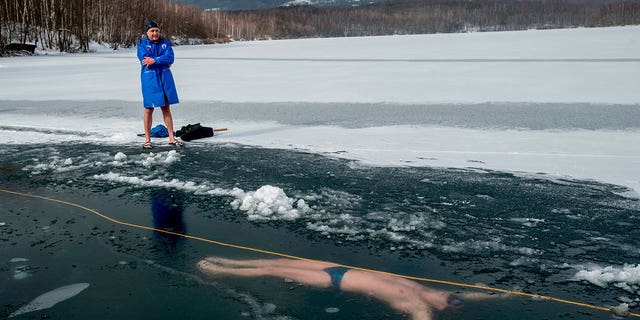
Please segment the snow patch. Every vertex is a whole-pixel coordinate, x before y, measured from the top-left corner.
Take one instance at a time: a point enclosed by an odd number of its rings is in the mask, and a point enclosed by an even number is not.
[[[158,187],[179,190],[196,194],[218,196],[231,196],[235,198],[231,204],[233,209],[246,212],[249,220],[294,220],[311,211],[304,199],[294,199],[287,196],[283,189],[269,185],[262,186],[258,190],[246,192],[240,188],[226,189],[214,187],[206,183],[198,183],[191,181],[182,181],[175,179],[168,181],[160,179],[154,179],[148,180],[133,176],[127,176],[112,172],[104,174],[99,174],[92,176],[95,179],[127,184],[142,187]]]
[[[32,301],[26,305],[17,310],[9,316],[10,318],[22,314],[49,308],[60,302],[68,299],[78,294],[90,286],[88,283],[77,283],[57,288],[43,294],[37,297]]]
[[[603,267],[598,265],[580,266],[575,267],[580,270],[574,275],[573,279],[579,281],[583,280],[593,284],[604,288],[612,284],[617,287],[630,292],[634,292],[640,295],[640,264],[635,265],[631,264],[625,264],[622,266],[609,266]]]
[[[172,150],[167,152],[153,153],[149,153],[147,157],[142,159],[140,162],[143,166],[148,167],[165,164],[171,164],[176,162],[180,160],[181,156],[176,150]]]
[[[155,187],[168,188],[200,194],[215,192],[222,195],[229,195],[230,193],[217,188],[212,188],[205,184],[200,184],[190,181],[181,181],[177,179],[173,179],[169,181],[158,179],[146,180],[142,178],[131,176],[126,176],[112,172],[108,172],[110,173],[94,175],[93,178],[99,180],[112,181],[110,182],[123,183],[143,187]]]
[[[296,200],[288,197],[282,189],[274,186],[266,185],[255,191],[247,192],[237,190],[234,195],[237,198],[231,204],[234,209],[238,209],[246,212],[249,220],[294,220],[299,218],[306,213],[310,211],[309,207],[303,199]]]

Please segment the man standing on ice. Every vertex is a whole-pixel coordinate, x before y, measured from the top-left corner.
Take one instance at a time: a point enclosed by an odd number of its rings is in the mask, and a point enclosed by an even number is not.
[[[144,109],[144,126],[145,142],[142,148],[151,149],[150,133],[152,122],[152,115],[155,108],[160,107],[162,111],[165,124],[168,130],[169,138],[169,144],[177,146],[181,146],[181,142],[175,140],[172,115],[170,109],[170,105],[179,103],[177,92],[172,74],[170,68],[174,61],[174,54],[170,42],[166,39],[160,37],[160,30],[158,24],[153,21],[148,21],[145,26],[146,28],[146,36],[141,39],[137,45],[137,56],[141,64],[141,80]]]

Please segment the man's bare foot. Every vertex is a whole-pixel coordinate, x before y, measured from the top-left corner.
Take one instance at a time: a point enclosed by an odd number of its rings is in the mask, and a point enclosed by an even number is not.
[[[201,260],[196,264],[199,269],[203,272],[211,275],[215,275],[220,273],[224,268],[211,262],[207,260],[209,259],[203,259],[205,260]]]

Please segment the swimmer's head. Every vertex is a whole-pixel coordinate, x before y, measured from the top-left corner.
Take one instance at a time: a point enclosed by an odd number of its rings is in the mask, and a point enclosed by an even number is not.
[[[421,300],[425,303],[432,309],[436,311],[453,310],[458,308],[462,303],[462,299],[445,291],[439,291],[428,289],[430,290],[423,290],[421,293]]]
[[[462,307],[464,305],[464,301],[462,298],[462,297],[455,295],[449,295],[447,299],[448,308],[454,309],[458,309]]]

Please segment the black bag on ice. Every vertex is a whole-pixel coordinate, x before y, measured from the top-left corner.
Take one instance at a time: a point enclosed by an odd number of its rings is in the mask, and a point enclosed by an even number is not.
[[[176,136],[180,137],[183,141],[189,141],[203,138],[212,137],[214,134],[213,128],[201,126],[199,122],[195,124],[189,124],[183,127],[176,132]]]

